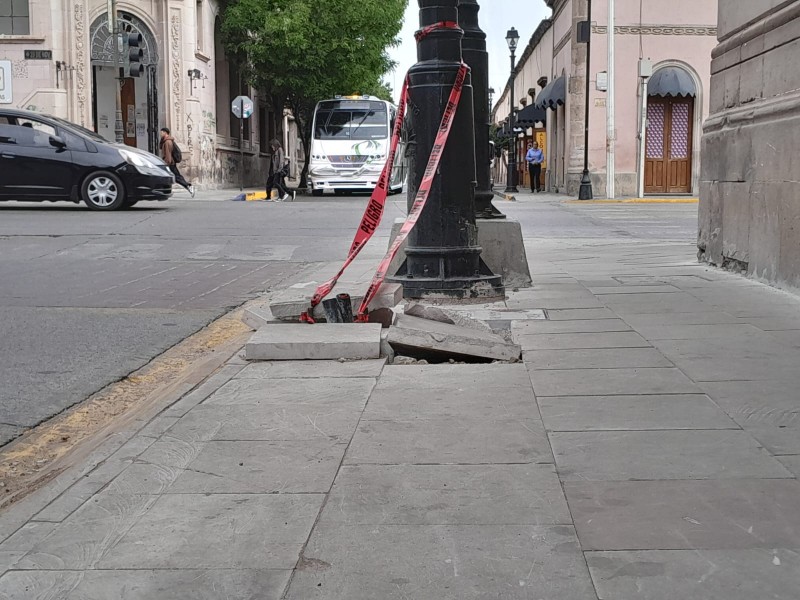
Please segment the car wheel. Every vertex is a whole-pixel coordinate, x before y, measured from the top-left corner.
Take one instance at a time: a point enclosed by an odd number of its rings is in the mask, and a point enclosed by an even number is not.
[[[125,200],[125,191],[122,183],[116,175],[106,171],[99,171],[89,175],[84,181],[82,187],[82,199],[90,210],[115,210],[124,206]]]
[[[312,192],[312,196],[319,197],[323,195],[323,190],[313,189]]]

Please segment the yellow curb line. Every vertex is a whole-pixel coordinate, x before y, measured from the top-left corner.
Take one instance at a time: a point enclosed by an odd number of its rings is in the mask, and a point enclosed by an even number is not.
[[[699,198],[628,198],[630,199],[612,200],[568,200],[564,203],[571,204],[662,204],[695,204],[699,203]]]

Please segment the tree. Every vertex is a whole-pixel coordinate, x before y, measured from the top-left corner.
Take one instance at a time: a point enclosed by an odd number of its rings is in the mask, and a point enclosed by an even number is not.
[[[373,94],[390,99],[390,91],[380,80],[394,66],[386,50],[396,44],[408,0],[255,0],[232,0],[224,11],[222,27],[223,39],[229,53],[245,56],[247,67],[242,71],[247,82],[272,101],[274,113],[281,114],[285,106],[290,108],[297,122],[306,159],[299,187],[306,187],[310,154],[313,112],[317,102],[338,94]]]

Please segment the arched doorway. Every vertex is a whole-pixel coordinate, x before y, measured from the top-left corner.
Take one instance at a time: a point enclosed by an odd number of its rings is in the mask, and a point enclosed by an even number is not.
[[[144,55],[142,62],[145,68],[144,76],[139,78],[123,78],[121,84],[123,139],[125,144],[154,152],[158,149],[159,113],[157,75],[158,55],[155,37],[143,21],[131,13],[119,12],[118,29],[125,33],[140,33],[143,38],[142,47]],[[119,70],[122,54],[116,51],[114,39],[110,29],[107,14],[102,14],[93,23],[90,30],[92,75],[92,110],[95,131],[110,142],[115,140],[116,86],[120,85]]]
[[[696,85],[690,73],[678,66],[668,66],[657,70],[648,82],[647,125],[645,155],[644,192],[648,194],[687,194],[692,192],[693,137],[694,133]]]

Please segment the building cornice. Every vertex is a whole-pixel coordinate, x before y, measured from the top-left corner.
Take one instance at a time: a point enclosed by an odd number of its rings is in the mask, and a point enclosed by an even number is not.
[[[717,36],[717,27],[709,25],[654,25],[644,24],[642,25],[618,26],[614,28],[615,34],[622,35],[660,35],[683,36]],[[608,31],[607,26],[592,26],[592,33],[602,35],[606,35]]]

